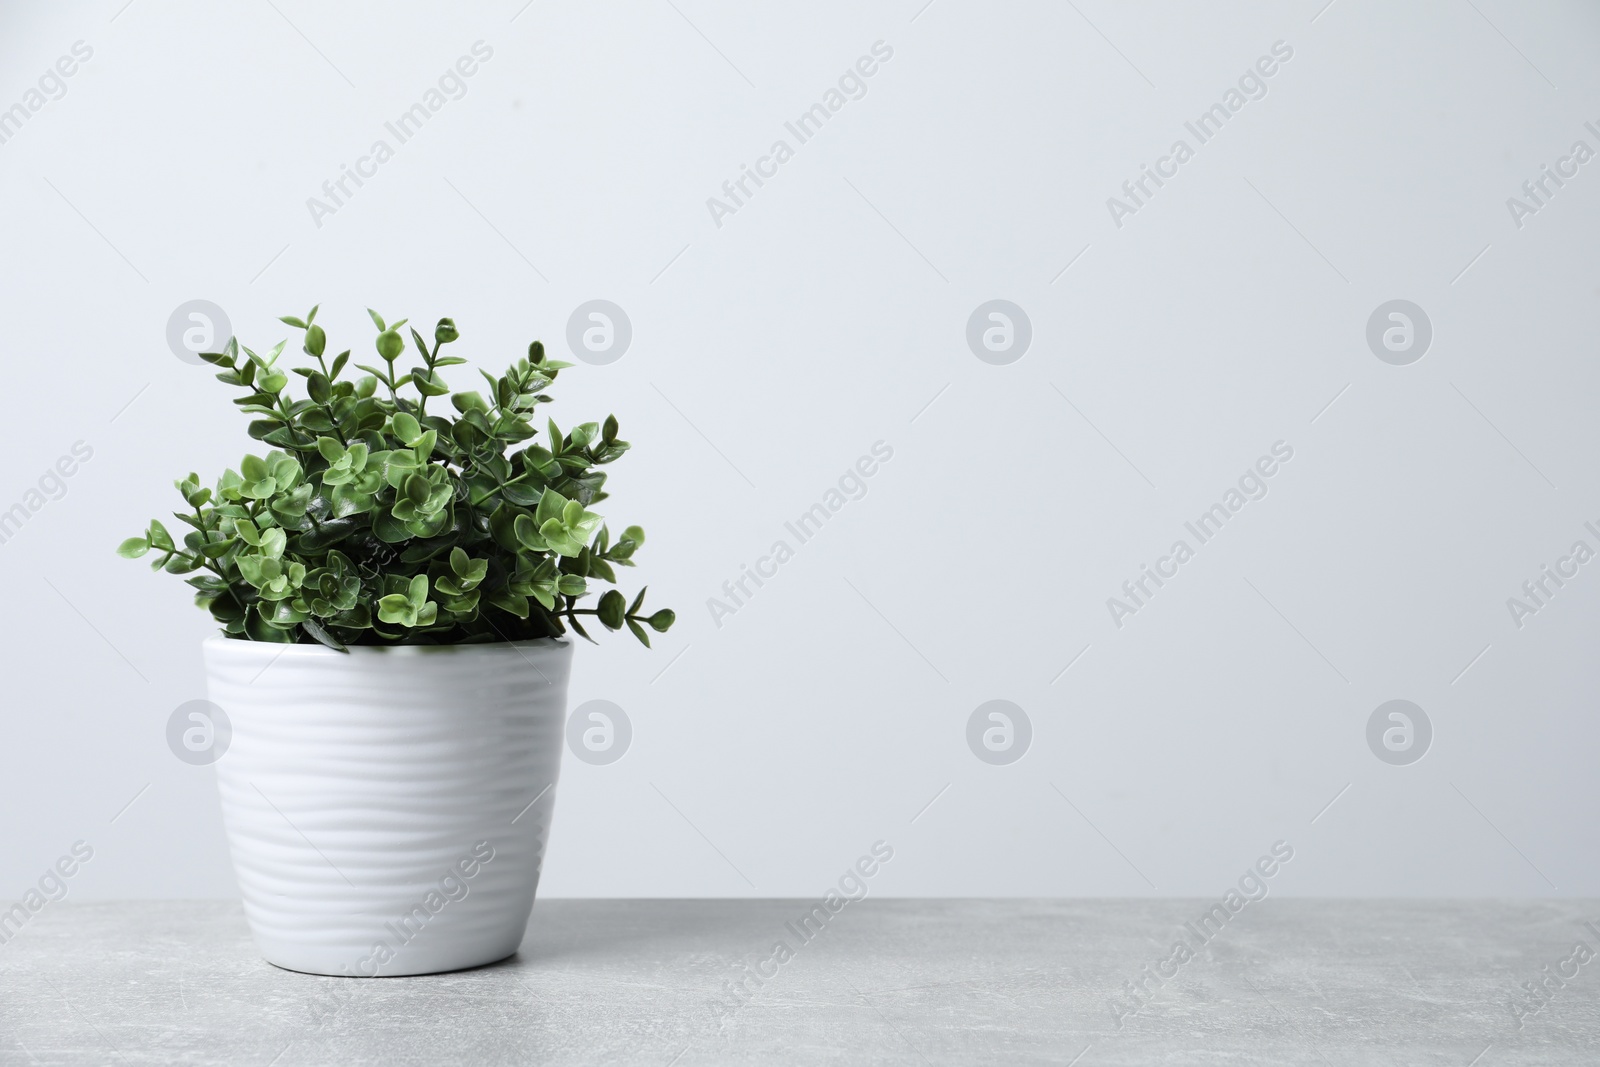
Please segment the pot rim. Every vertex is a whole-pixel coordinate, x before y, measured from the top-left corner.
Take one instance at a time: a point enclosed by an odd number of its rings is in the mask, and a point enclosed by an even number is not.
[[[212,634],[203,639],[202,648],[242,654],[276,658],[285,655],[293,655],[298,657],[403,656],[466,654],[470,652],[511,651],[521,654],[526,651],[572,648],[574,642],[568,637],[547,637],[515,642],[509,641],[445,644],[351,645],[345,653],[321,644],[263,642]]]

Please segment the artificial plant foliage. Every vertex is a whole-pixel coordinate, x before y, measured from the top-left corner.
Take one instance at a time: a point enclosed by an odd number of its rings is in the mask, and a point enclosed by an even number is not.
[[[593,607],[577,607],[602,582],[616,584],[616,567],[631,567],[645,533],[630,525],[616,538],[591,506],[606,499],[604,467],[628,451],[614,416],[561,430],[552,419],[537,430],[535,410],[552,399],[545,391],[569,364],[549,359],[539,341],[500,377],[483,372],[487,391],[451,392],[440,372],[466,360],[440,352],[460,335],[450,318],[438,321],[431,346],[414,327],[408,331],[420,362],[402,373],[406,320],[389,324],[372,311],[380,366],[357,364],[361,378],[343,378],[350,351],[326,359],[327,339],[314,307],[308,315],[280,320],[303,332],[303,350],[317,366],[279,369],[284,341],[262,356],[230,339],[224,351],[201,357],[222,369],[218,380],[246,391],[233,402],[251,417],[248,434],[273,448],[263,456],[250,454],[208,489],[194,473],[175,483],[188,508],[173,515],[189,527],[180,544],[159,520],[120,545],[119,554],[133,559],[154,552],[153,569],[190,576],[197,600],[233,638],[328,645],[473,643],[560,636],[568,627],[587,638],[580,616],[594,616],[606,630],[627,629],[648,647],[650,630],[665,632],[676,618],[668,608],[643,615],[644,589],[629,602],[617,588],[601,592]],[[304,378],[305,399],[289,396],[290,373]]]

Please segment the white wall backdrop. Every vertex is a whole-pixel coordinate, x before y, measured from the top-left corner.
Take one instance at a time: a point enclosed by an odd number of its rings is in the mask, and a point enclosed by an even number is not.
[[[212,628],[179,581],[114,557],[115,544],[173,506],[172,479],[195,469],[208,481],[252,447],[226,388],[168,347],[168,318],[190,300],[212,301],[252,347],[289,334],[275,319],[321,302],[332,345],[372,351],[365,306],[424,322],[453,315],[475,365],[502,367],[537,337],[565,356],[569,317],[587,300],[613,301],[632,325],[622,358],[566,372],[551,412],[565,424],[615,413],[636,450],[614,469],[606,516],[649,530],[637,574],[681,622],[648,653],[627,639],[579,648],[572,701],[611,700],[632,722],[630,748],[609,765],[566,759],[543,891],[551,895],[814,895],[880,838],[895,847],[874,894],[1217,895],[1277,839],[1296,850],[1272,888],[1294,894],[1598,894],[1595,681],[1600,564],[1571,556],[1600,549],[1595,322],[1600,309],[1600,10],[1576,0],[1186,4],[905,2],[749,4],[688,0],[324,6],[289,0],[220,5],[112,1],[0,8],[0,192],[5,451],[0,509],[21,505],[0,547],[5,690],[0,767],[0,899],[19,895],[78,840],[95,850],[70,885],[77,897],[228,897],[234,892],[211,771],[173,758],[164,733],[173,709],[204,694],[198,643]],[[787,528],[876,447],[888,457],[804,544]],[[1015,704],[1009,764],[986,763],[968,743],[974,710],[994,699]],[[992,299],[1015,304],[1008,351],[973,350],[968,320]],[[1412,701],[1411,734],[1369,745],[1369,719],[1388,700]],[[794,555],[736,603],[722,590],[783,540]],[[1215,503],[1230,516],[1206,541],[1186,527]],[[817,103],[828,117],[804,141],[787,127]],[[403,142],[388,126],[420,103],[427,118]]]

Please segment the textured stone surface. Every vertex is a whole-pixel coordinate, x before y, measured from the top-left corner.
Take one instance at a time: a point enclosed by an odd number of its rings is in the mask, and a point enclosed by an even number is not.
[[[443,976],[366,980],[313,977],[275,969],[257,956],[237,905],[206,902],[49,905],[0,950],[0,1064],[304,1064],[592,1064],[823,1063],[1168,1064],[1475,1065],[1600,1063],[1600,959],[1581,969],[1520,1032],[1508,1006],[1517,987],[1571,954],[1578,939],[1600,949],[1584,920],[1600,922],[1600,901],[1315,901],[1272,898],[1244,909],[1118,1030],[1108,1000],[1162,957],[1211,902],[1176,900],[929,901],[871,900],[850,904],[807,944],[786,927],[810,907],[799,901],[540,901],[520,955],[500,965]],[[779,938],[797,951],[747,1004],[721,1018],[708,1005],[740,962],[767,959]]]

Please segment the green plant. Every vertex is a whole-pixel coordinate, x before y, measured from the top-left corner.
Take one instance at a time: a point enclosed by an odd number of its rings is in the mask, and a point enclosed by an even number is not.
[[[403,374],[395,366],[407,349],[399,329],[372,311],[381,366],[357,365],[365,377],[341,379],[351,352],[324,359],[328,339],[311,313],[280,320],[303,331],[303,350],[317,365],[292,369],[305,379],[306,399],[292,400],[278,362],[286,341],[262,356],[230,339],[223,352],[204,354],[224,383],[246,390],[234,403],[250,416],[249,435],[275,448],[264,456],[246,455],[237,471],[227,469],[212,490],[193,473],[175,483],[189,509],[174,516],[190,527],[179,545],[160,521],[119,545],[119,554],[133,559],[154,551],[153,569],[191,576],[197,600],[235,638],[282,643],[315,641],[339,649],[351,644],[465,643],[561,636],[567,626],[587,638],[579,617],[592,614],[610,631],[626,627],[648,647],[648,628],[664,633],[676,619],[668,608],[642,615],[643,589],[630,603],[617,588],[603,592],[593,608],[577,608],[596,580],[616,584],[615,567],[630,567],[645,533],[630,525],[616,539],[591,506],[605,499],[603,468],[627,451],[614,416],[561,431],[551,419],[539,444],[532,417],[565,364],[548,358],[540,341],[500,377],[483,372],[489,393],[449,391],[440,371],[467,361],[439,353],[459,336],[450,318],[438,321],[431,349],[414,327],[409,332],[421,362]],[[427,412],[429,400],[449,395],[452,417]]]

